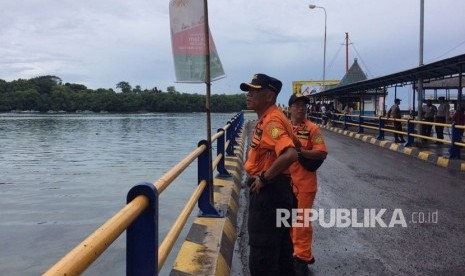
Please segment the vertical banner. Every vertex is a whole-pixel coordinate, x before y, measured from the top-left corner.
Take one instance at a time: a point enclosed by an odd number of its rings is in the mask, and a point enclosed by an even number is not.
[[[169,6],[171,35],[173,55],[177,82],[185,82],[202,83],[206,82],[205,76],[206,68],[206,63],[205,30],[204,0],[171,0]],[[211,81],[219,79],[225,76],[225,74],[212,37],[209,30],[210,65]]]

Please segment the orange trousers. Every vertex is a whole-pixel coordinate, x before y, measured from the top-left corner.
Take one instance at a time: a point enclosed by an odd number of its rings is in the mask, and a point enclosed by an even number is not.
[[[304,261],[309,261],[313,258],[312,249],[312,239],[313,229],[311,223],[306,227],[293,227],[291,232],[291,236],[293,244],[294,250],[294,256],[295,256]],[[317,192],[298,192],[296,195],[298,202],[297,209],[311,209]]]

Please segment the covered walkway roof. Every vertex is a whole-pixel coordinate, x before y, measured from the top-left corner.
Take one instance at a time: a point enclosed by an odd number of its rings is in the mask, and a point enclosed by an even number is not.
[[[311,96],[319,97],[322,96],[335,96],[353,94],[360,94],[366,91],[384,87],[411,84],[418,81],[421,77],[425,83],[433,81],[447,79],[455,77],[457,80],[455,88],[458,89],[458,75],[465,70],[465,54],[457,56],[407,70],[384,76],[357,82],[342,86],[337,87],[322,91]],[[462,88],[465,85],[462,81]]]

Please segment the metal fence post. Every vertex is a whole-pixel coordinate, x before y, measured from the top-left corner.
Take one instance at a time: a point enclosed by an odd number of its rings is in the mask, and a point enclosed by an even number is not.
[[[239,123],[240,127],[242,127],[244,122],[244,113],[245,112],[241,111],[239,116],[240,120],[239,118]]]
[[[344,126],[343,130],[348,130],[347,119],[348,117],[346,113],[344,116]]]
[[[234,154],[234,147],[237,143],[236,142],[236,138],[239,137],[239,131],[241,128],[244,122],[244,112],[239,112],[241,113],[236,114],[231,120],[226,123],[231,125],[230,126],[226,131],[226,139],[230,141],[228,148],[226,150],[227,156],[233,156]]]
[[[358,119],[359,127],[358,133],[362,133],[364,132],[363,123],[364,122],[363,117],[362,118],[360,114]]]
[[[127,204],[140,195],[146,196],[149,200],[149,207],[127,228],[126,235],[126,275],[149,275],[153,276],[158,274],[158,192],[154,185],[150,183],[140,183],[132,188],[127,195]]]
[[[385,133],[383,129],[385,126],[385,122],[382,118],[382,116],[380,116],[379,119],[379,130],[378,135],[376,139],[379,140],[384,140],[385,136]]]
[[[449,158],[452,159],[459,159],[461,154],[461,150],[460,147],[456,146],[455,143],[461,141],[461,139],[459,129],[456,129],[455,127],[455,123],[452,123],[451,127],[452,135],[451,144],[449,148],[449,154],[450,154]]]
[[[407,121],[407,143],[403,146],[407,147],[412,146],[414,143],[414,137],[410,134],[414,133],[415,129],[414,123],[411,123],[410,120],[411,120],[410,117]]]
[[[211,160],[209,152],[211,145],[205,140],[201,140],[198,144],[199,147],[204,145],[208,148],[198,157],[198,184],[204,179],[207,183],[207,184],[200,197],[198,201],[198,206],[200,210],[199,216],[204,217],[225,217],[222,211],[215,208],[213,200],[213,179],[210,179],[210,172]]]
[[[233,122],[229,121],[228,120],[228,124],[230,124],[229,128],[226,131],[226,137],[227,141],[231,141],[230,142],[226,150],[227,155],[230,156],[234,155],[233,135],[234,131],[235,131],[233,127],[234,127]]]
[[[223,135],[220,136],[217,140],[217,156],[221,154],[222,154],[222,157],[219,162],[217,166],[217,171],[219,172],[219,176],[223,177],[227,177],[231,176],[225,167],[225,141],[226,131],[222,128],[221,128],[217,130],[218,133],[223,131]]]

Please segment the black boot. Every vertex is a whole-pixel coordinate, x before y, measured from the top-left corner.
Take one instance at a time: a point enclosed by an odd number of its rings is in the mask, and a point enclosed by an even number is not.
[[[294,257],[294,266],[295,276],[308,276],[309,274],[308,262],[302,260],[295,256]]]

